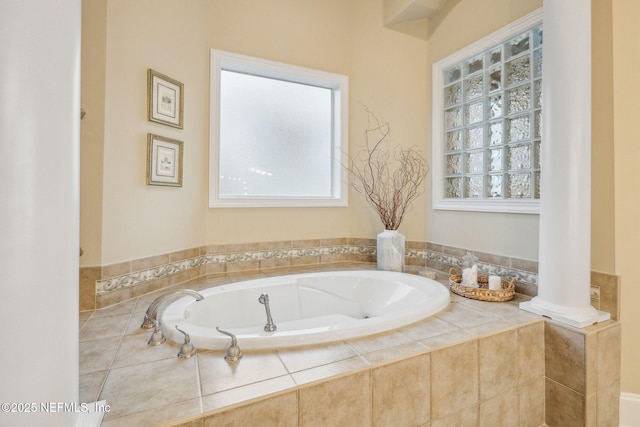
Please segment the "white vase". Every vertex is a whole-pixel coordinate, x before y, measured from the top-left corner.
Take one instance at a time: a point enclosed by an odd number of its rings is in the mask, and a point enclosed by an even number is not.
[[[377,235],[377,268],[380,270],[404,272],[405,248],[405,236],[396,230],[385,230]]]

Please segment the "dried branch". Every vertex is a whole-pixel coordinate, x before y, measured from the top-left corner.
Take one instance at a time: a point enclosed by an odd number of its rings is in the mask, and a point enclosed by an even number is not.
[[[388,122],[381,123],[375,115],[365,107],[368,117],[368,127],[364,134],[364,148],[354,157],[350,157],[347,169],[351,178],[351,185],[353,189],[364,196],[366,201],[378,214],[386,230],[397,230],[413,200],[421,194],[421,185],[427,175],[429,168],[420,151],[416,147],[405,148],[398,144],[392,151],[384,149],[383,144],[390,139],[390,128]]]

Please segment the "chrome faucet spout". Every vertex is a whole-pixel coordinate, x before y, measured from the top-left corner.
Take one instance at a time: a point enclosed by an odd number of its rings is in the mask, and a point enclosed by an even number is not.
[[[267,318],[267,322],[265,326],[264,325],[264,330],[267,332],[272,332],[276,330],[277,328],[272,319],[269,303],[269,298],[268,294],[261,294],[259,298],[260,303],[265,305],[266,314]]]
[[[202,300],[204,297],[198,292],[188,289],[180,289],[163,294],[155,299],[150,305],[147,310],[143,321],[140,328],[146,329],[150,329],[154,327],[154,320],[156,320],[161,304],[173,298],[184,296],[191,296],[198,301]]]

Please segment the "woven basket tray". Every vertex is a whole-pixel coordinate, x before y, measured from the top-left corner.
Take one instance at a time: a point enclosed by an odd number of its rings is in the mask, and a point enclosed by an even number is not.
[[[449,282],[451,291],[461,296],[473,299],[487,301],[496,301],[494,302],[507,301],[513,299],[515,292],[515,277],[510,282],[502,278],[501,281],[502,289],[498,290],[492,290],[488,289],[488,275],[478,274],[477,278],[478,282],[479,288],[461,285],[462,275],[452,268],[450,271],[450,275]]]

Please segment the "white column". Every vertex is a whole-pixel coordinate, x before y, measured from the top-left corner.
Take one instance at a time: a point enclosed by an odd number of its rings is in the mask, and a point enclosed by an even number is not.
[[[78,418],[71,405],[77,404],[79,387],[78,348],[79,160],[81,0],[1,0],[0,5],[0,333],[2,348],[0,354],[0,403],[16,403],[15,412],[0,411],[0,425],[73,426]]]
[[[610,318],[609,314],[597,310],[590,305],[591,146],[591,2],[582,0],[550,0],[544,2],[543,15],[544,47],[543,77],[542,162],[539,251],[538,295],[530,301],[519,304],[522,309],[540,314],[575,327],[584,327]]]

